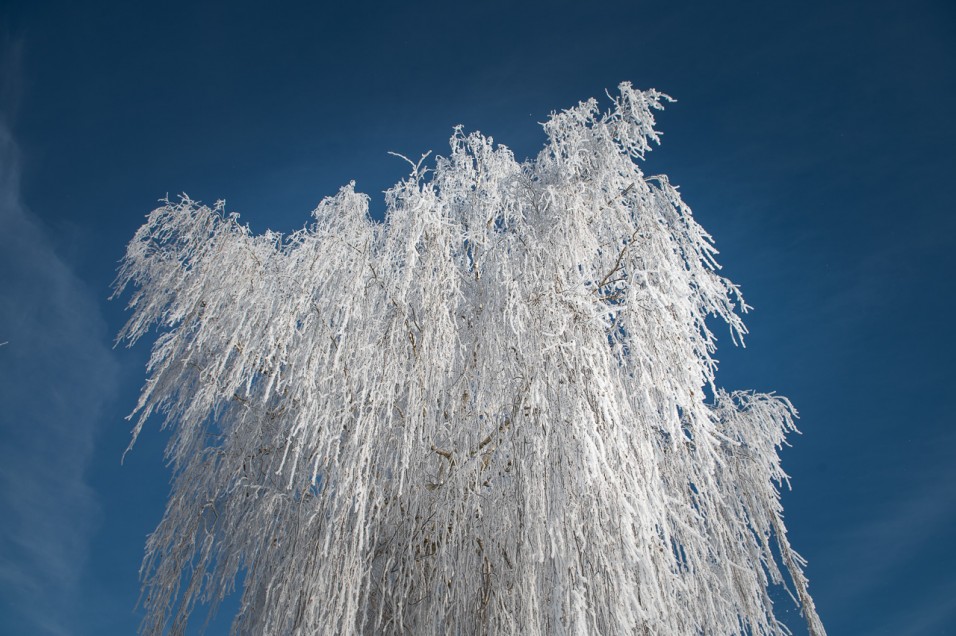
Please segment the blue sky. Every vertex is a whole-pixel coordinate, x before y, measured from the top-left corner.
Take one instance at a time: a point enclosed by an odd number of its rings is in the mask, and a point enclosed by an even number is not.
[[[120,466],[148,348],[111,349],[123,317],[122,303],[107,301],[114,270],[127,242],[159,197],[182,192],[206,202],[222,198],[257,230],[299,228],[317,202],[354,178],[360,190],[376,195],[404,175],[405,165],[386,153],[443,152],[455,123],[490,135],[522,156],[533,155],[545,139],[538,124],[551,112],[629,81],[639,88],[657,88],[679,99],[658,118],[664,144],[647,158],[647,172],[669,174],[721,250],[721,263],[753,307],[746,350],[721,342],[719,384],[729,389],[777,390],[798,406],[801,431],[783,457],[795,488],[783,497],[792,542],[805,557],[818,610],[831,634],[956,634],[956,432],[950,400],[956,228],[952,191],[956,176],[956,9],[949,2],[531,3],[292,4],[210,3],[68,3],[9,0],[0,5],[0,343],[0,449],[0,634],[131,634],[137,626],[137,573],[146,535],[161,517],[169,476],[161,460],[164,434],[151,426]],[[217,621],[210,633],[227,633],[227,621]]]

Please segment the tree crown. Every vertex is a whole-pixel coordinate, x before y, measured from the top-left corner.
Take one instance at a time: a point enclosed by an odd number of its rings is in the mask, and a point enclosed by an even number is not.
[[[167,452],[175,476],[165,516],[146,546],[144,633],[180,632],[199,602],[215,607],[242,580],[242,601],[234,626],[239,633],[780,633],[767,586],[783,583],[786,569],[812,633],[823,634],[798,557],[786,539],[777,487],[785,478],[776,452],[793,426],[794,410],[784,397],[716,389],[715,339],[706,318],[716,316],[742,338],[744,303],[735,285],[718,274],[713,243],[665,176],[645,176],[639,163],[658,140],[653,114],[669,97],[623,84],[606,112],[592,99],[554,115],[543,125],[549,141],[535,159],[522,162],[488,137],[455,129],[448,154],[426,169],[423,161],[386,193],[386,222],[369,219],[368,198],[349,185],[317,206],[312,224],[287,236],[271,232],[255,236],[219,203],[209,208],[184,197],[156,208],[130,243],[116,283],[117,295],[130,286],[132,316],[119,336],[131,343],[158,327],[133,439],[151,414],[160,411],[173,433]]]

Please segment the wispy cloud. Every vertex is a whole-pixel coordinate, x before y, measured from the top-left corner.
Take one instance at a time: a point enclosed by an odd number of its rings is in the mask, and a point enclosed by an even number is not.
[[[956,524],[956,492],[952,485],[956,479],[956,468],[944,450],[937,455],[928,449],[924,465],[897,472],[900,482],[897,490],[885,493],[885,500],[869,514],[861,514],[858,522],[830,536],[830,549],[816,557],[815,562],[824,564],[830,575],[817,578],[819,598],[825,598],[831,615],[844,624],[870,624],[867,633],[883,635],[896,634],[928,635],[948,632],[956,619],[956,586],[939,571],[938,562],[946,558],[948,541]],[[873,624],[874,600],[896,594],[894,602],[880,606],[878,626]],[[956,441],[956,436],[948,432],[936,439],[939,449],[950,449]]]
[[[956,585],[948,585],[894,613],[886,623],[871,634],[873,636],[896,636],[900,634],[905,634],[913,636],[932,636],[951,633],[950,629],[956,620]]]
[[[5,628],[20,633],[57,635],[72,633],[71,625],[78,592],[77,586],[97,519],[97,497],[84,478],[103,409],[115,391],[118,369],[105,339],[107,329],[91,292],[56,252],[47,230],[21,203],[18,152],[8,128],[0,120],[0,342],[7,342],[0,349],[0,576],[0,608]]]

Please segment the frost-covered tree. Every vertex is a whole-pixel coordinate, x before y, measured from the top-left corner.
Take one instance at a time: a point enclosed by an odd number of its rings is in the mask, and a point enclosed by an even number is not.
[[[538,157],[522,163],[490,138],[455,129],[448,156],[413,165],[410,176],[388,191],[385,223],[370,220],[367,197],[349,186],[318,204],[312,225],[289,235],[254,235],[219,203],[210,208],[184,198],[155,209],[129,245],[117,282],[117,294],[132,286],[132,317],[120,335],[132,344],[155,326],[159,332],[138,406],[134,442],[148,416],[158,411],[173,432],[167,453],[175,477],[165,516],[148,540],[144,568],[145,634],[180,634],[196,608],[207,605],[210,613],[238,586],[242,597],[233,627],[239,634],[773,634],[787,631],[774,615],[769,589],[780,583],[793,590],[812,634],[824,634],[781,517],[778,488],[785,477],[776,452],[793,426],[794,410],[783,397],[716,389],[710,314],[726,322],[737,339],[746,332],[738,313],[747,309],[734,285],[717,274],[712,242],[665,176],[645,176],[639,164],[658,137],[652,113],[668,97],[623,84],[606,113],[592,99],[551,117],[544,127],[548,140]]]

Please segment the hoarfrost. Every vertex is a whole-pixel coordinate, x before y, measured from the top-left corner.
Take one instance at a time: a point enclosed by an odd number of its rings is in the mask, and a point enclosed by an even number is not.
[[[388,191],[385,224],[370,221],[367,198],[349,185],[317,206],[312,225],[289,235],[252,235],[220,202],[210,208],[184,197],[157,208],[131,241],[116,284],[117,294],[130,287],[132,316],[119,337],[133,343],[155,326],[159,330],[139,404],[134,439],[150,414],[159,412],[174,432],[167,452],[175,478],[164,519],[149,538],[144,566],[145,634],[181,633],[198,603],[215,608],[241,578],[243,598],[233,628],[240,634],[382,633],[447,634],[775,634],[786,630],[775,618],[767,587],[788,578],[813,634],[823,634],[801,569],[803,562],[787,543],[777,488],[785,478],[776,452],[793,426],[794,410],[783,397],[715,389],[715,339],[705,319],[715,314],[741,339],[745,306],[735,285],[716,273],[715,248],[665,176],[646,177],[637,163],[658,139],[652,114],[669,97],[624,84],[606,113],[592,99],[553,116],[544,126],[549,142],[535,159],[522,163],[488,137],[455,129],[448,156],[414,164],[411,175]]]

